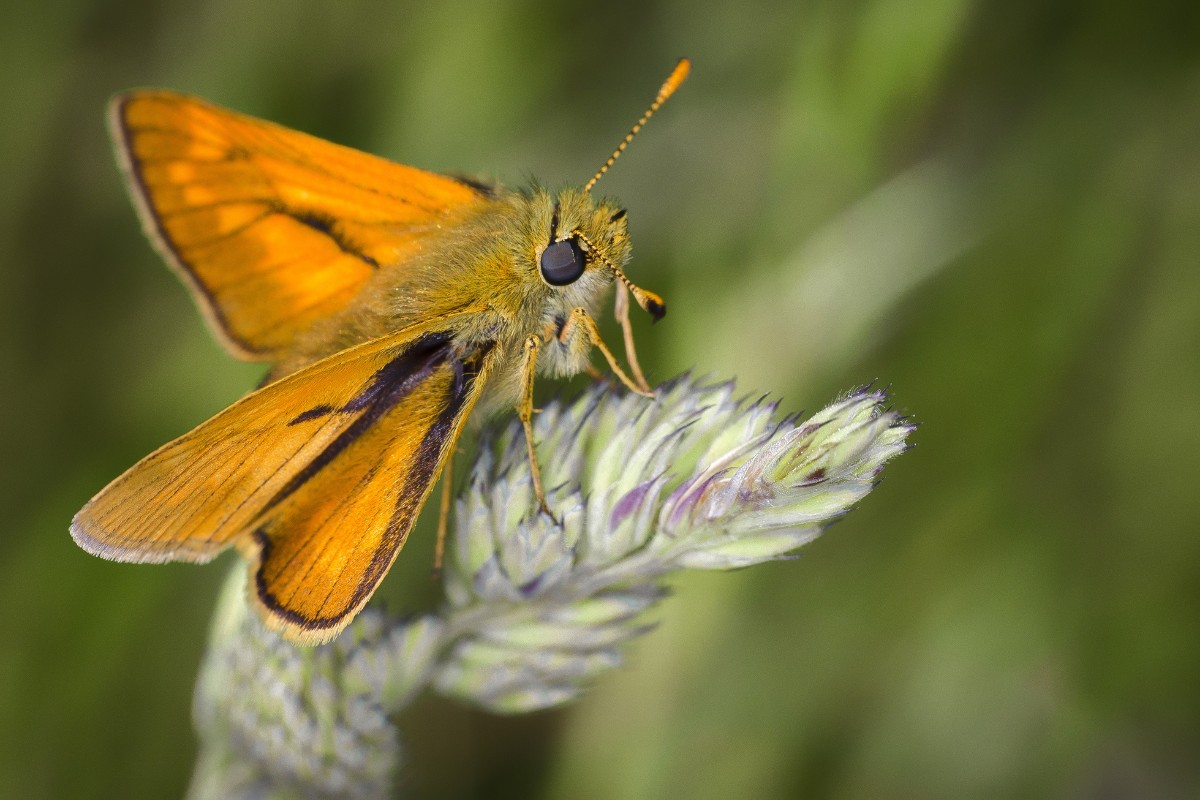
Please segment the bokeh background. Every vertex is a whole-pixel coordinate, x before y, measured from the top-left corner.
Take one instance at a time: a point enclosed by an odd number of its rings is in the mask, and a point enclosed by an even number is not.
[[[678,56],[691,56],[695,73],[598,188],[627,204],[636,248],[630,276],[667,297],[671,313],[660,326],[636,320],[644,362],[658,379],[694,368],[812,411],[853,385],[877,378],[925,425],[865,504],[791,563],[677,580],[658,628],[576,706],[523,718],[497,718],[429,697],[399,721],[409,754],[400,787],[416,797],[725,798],[1183,797],[1200,794],[1200,161],[1200,14],[1180,1],[926,0],[667,2],[370,3],[16,1],[0,27],[0,615],[0,798],[167,798],[184,792],[195,753],[189,702],[212,604],[228,566],[118,566],[83,554],[66,533],[73,511],[134,460],[218,410],[257,382],[261,369],[228,359],[207,333],[183,289],[143,240],[114,165],[102,120],[107,97],[130,86],[167,86],[408,163],[521,184],[533,176],[552,186],[585,181],[640,112]],[[397,611],[428,603],[430,537],[419,532],[383,590]]]

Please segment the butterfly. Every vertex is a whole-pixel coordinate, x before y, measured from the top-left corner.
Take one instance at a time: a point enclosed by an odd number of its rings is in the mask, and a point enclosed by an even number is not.
[[[657,320],[666,312],[662,298],[631,283],[622,268],[631,255],[625,209],[590,192],[646,121],[686,78],[691,65],[682,59],[649,108],[597,173],[582,188],[513,190],[402,165],[173,92],[143,89],[119,95],[110,102],[110,129],[140,221],[153,245],[186,283],[214,333],[235,357],[272,364],[263,385],[192,430],[148,455],[105,487],[73,517],[71,535],[84,550],[103,558],[128,562],[206,561],[234,546],[252,563],[248,595],[267,625],[296,643],[319,644],[335,638],[365,605],[394,561],[473,412],[486,414],[514,405],[525,431],[535,492],[542,511],[548,513],[530,424],[535,375],[566,376],[589,370],[592,348],[599,350],[620,382],[639,394],[653,396],[637,361],[628,317],[629,295]],[[630,376],[602,340],[594,320],[598,304],[613,284]],[[449,495],[445,495],[438,545],[439,563]]]

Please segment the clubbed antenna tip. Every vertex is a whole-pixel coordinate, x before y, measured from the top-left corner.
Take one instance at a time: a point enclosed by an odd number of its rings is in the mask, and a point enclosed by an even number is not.
[[[602,166],[583,188],[586,194],[607,171],[617,159],[644,125],[665,101],[679,88],[690,72],[690,61],[686,58],[681,58],[672,72],[664,82],[653,102]]]

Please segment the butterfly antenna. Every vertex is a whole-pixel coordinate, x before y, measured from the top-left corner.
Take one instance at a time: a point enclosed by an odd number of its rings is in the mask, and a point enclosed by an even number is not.
[[[574,231],[572,235],[580,240],[586,245],[589,252],[594,254],[607,266],[632,294],[635,300],[642,309],[649,313],[655,322],[661,319],[666,313],[665,303],[661,297],[655,293],[641,288],[632,282],[619,267],[614,264],[597,246],[580,231]]]
[[[583,188],[584,193],[588,193],[591,189],[619,157],[639,131],[664,102],[679,88],[690,72],[690,61],[686,58],[681,58],[662,86],[653,102],[602,166]]]

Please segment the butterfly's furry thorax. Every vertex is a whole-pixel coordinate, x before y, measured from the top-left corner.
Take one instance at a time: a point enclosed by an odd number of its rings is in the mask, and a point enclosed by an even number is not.
[[[538,372],[558,376],[574,375],[588,364],[588,350],[579,339],[559,339],[573,309],[581,306],[594,316],[615,275],[603,259],[621,267],[628,261],[631,250],[624,213],[619,207],[572,188],[554,195],[537,186],[524,191],[496,190],[490,197],[465,209],[458,209],[428,227],[419,250],[382,266],[342,313],[317,325],[297,339],[295,350],[280,361],[271,376],[275,379],[346,348],[446,314],[446,329],[465,352],[482,344],[494,344],[496,355],[495,375],[489,395],[506,402],[514,398],[524,342],[531,335],[541,335],[545,343],[538,357]],[[551,286],[540,273],[539,258],[552,241],[569,239],[576,233],[602,251],[600,255],[588,252],[585,273],[566,286]],[[480,308],[476,313],[450,316],[469,308]]]

